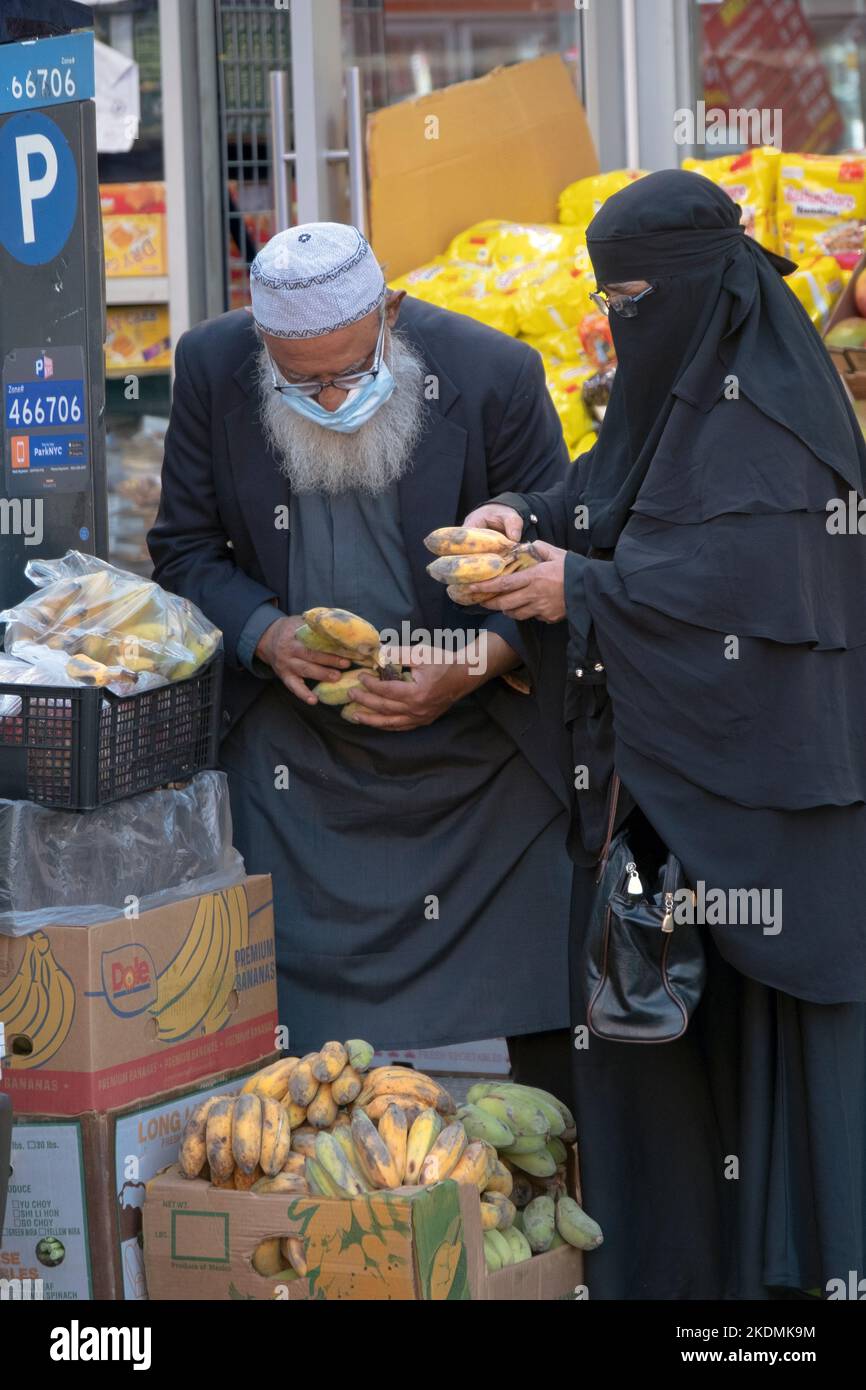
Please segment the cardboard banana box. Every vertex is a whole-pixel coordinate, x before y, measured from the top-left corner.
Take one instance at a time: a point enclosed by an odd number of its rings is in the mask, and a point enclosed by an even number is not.
[[[487,1270],[483,1246],[478,1189],[448,1180],[432,1187],[412,1187],[351,1199],[333,1199],[238,1192],[217,1188],[201,1179],[185,1180],[176,1164],[147,1183],[143,1217],[144,1256],[149,1297],[154,1300],[276,1300],[297,1301],[350,1299],[373,1301],[553,1300],[585,1296],[583,1252],[566,1245],[495,1273]],[[275,1236],[295,1236],[303,1242],[307,1273],[304,1277],[262,1276],[251,1263],[258,1244]]]
[[[184,1125],[193,1107],[213,1092],[237,1091],[255,1066],[209,1077],[206,1083],[152,1098],[146,1104],[70,1118],[23,1116],[13,1126],[7,1213],[0,1241],[0,1299],[6,1296],[50,1300],[147,1299],[142,1248],[142,1213],[146,1182],[177,1156]]]
[[[235,887],[182,899],[167,906],[90,927],[53,926],[21,937],[0,936],[0,1015],[6,1039],[0,1088],[10,1093],[15,1114],[74,1115],[128,1105],[225,1070],[254,1063],[274,1052],[277,1003],[272,884],[269,875],[248,877]]]

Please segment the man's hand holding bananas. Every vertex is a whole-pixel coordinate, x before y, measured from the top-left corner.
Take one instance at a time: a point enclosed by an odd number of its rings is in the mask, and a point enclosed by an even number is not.
[[[305,620],[303,616],[280,617],[264,633],[256,649],[256,656],[272,669],[290,691],[305,703],[312,705],[318,704],[317,696],[304,684],[305,680],[332,681],[353,665],[351,661],[337,654],[321,650],[312,650],[296,638],[297,630],[304,625]]]
[[[364,692],[353,693],[353,722],[389,731],[405,731],[431,724],[460,699],[475,692],[487,681],[511,669],[519,663],[514,652],[499,635],[484,632],[481,637],[484,648],[472,643],[463,651],[448,653],[422,645],[402,649],[390,658],[401,662],[411,673],[412,681],[382,682],[366,673],[360,677]]]

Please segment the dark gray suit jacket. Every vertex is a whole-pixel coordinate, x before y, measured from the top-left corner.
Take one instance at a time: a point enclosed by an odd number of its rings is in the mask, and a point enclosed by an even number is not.
[[[289,506],[289,485],[265,443],[258,416],[256,362],[259,346],[251,316],[241,309],[194,327],[177,342],[173,404],[165,446],[162,499],[158,518],[148,538],[158,583],[190,599],[223,631],[226,659],[223,723],[226,733],[261,692],[264,682],[241,666],[237,645],[246,624],[260,604],[275,600],[284,612],[293,613],[288,587],[288,532],[275,527],[276,508]],[[426,426],[411,470],[398,484],[402,524],[423,623],[428,630],[485,626],[498,632],[525,656],[517,626],[499,614],[488,615],[481,623],[449,601],[444,587],[429,576],[423,537],[437,526],[460,524],[466,513],[499,492],[546,491],[564,475],[568,459],[558,419],[546,388],[541,357],[529,346],[465,317],[407,298],[402,304],[398,327],[421,355],[438,384],[438,399],[426,401]],[[569,796],[564,772],[571,759],[564,726],[543,727],[537,702],[494,680],[480,689],[478,697],[567,805]]]

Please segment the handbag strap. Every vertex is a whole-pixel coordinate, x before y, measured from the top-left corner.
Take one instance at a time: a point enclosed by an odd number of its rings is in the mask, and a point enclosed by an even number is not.
[[[605,839],[597,867],[596,884],[600,881],[606,869],[615,827],[621,784],[621,779],[615,770],[611,780],[608,820]]]

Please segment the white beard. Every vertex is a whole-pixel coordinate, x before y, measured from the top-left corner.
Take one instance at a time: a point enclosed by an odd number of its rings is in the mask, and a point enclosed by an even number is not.
[[[258,364],[260,419],[265,439],[279,461],[280,470],[297,493],[321,492],[330,495],[351,491],[380,494],[411,468],[414,450],[423,429],[423,360],[403,338],[391,333],[388,365],[396,383],[392,395],[356,433],[344,434],[331,431],[293,412],[273,386],[271,362],[263,345]]]

